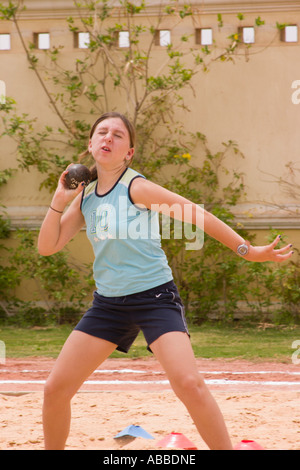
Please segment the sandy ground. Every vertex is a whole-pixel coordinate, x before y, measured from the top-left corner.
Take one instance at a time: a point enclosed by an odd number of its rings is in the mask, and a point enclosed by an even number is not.
[[[158,450],[160,440],[173,432],[181,433],[194,443],[195,447],[200,450],[207,449],[182,403],[175,397],[159,364],[151,358],[141,360],[109,359],[90,377],[73,399],[72,404],[72,420],[71,429],[66,450]],[[300,369],[300,365],[224,360],[220,361],[199,359],[198,366],[221,409],[225,418],[233,444],[238,444],[242,439],[254,440],[267,450],[300,450]],[[41,413],[43,397],[43,384],[51,369],[54,361],[43,358],[10,359],[0,366],[0,450],[43,450],[43,438]],[[140,426],[151,435],[153,439],[127,437],[123,438],[113,437],[129,425]]]

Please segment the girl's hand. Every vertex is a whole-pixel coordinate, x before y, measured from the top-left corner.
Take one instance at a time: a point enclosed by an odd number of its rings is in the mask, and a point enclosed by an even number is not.
[[[284,247],[279,249],[275,249],[280,241],[281,236],[279,234],[271,244],[264,246],[260,246],[254,247],[250,245],[248,254],[245,257],[246,260],[258,262],[272,261],[275,262],[282,262],[288,259],[293,255],[293,251],[291,251],[292,245],[290,244]]]
[[[68,172],[68,168],[72,165],[68,165],[66,169],[61,175],[59,179],[57,188],[53,197],[52,202],[53,206],[58,210],[64,210],[68,203],[70,203],[77,195],[81,193],[84,188],[85,184],[83,183],[79,184],[76,189],[68,189],[66,183],[65,179]]]

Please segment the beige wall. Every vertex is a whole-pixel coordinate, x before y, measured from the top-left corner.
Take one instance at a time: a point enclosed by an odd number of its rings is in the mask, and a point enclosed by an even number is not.
[[[238,219],[249,228],[266,230],[270,226],[290,232],[293,244],[299,242],[299,218],[295,215],[299,202],[286,195],[275,181],[286,172],[286,164],[291,161],[300,162],[300,105],[292,103],[292,83],[300,78],[299,54],[300,50],[300,29],[298,32],[298,43],[282,43],[275,22],[296,24],[300,28],[300,5],[298,1],[281,2],[271,1],[193,1],[195,15],[180,23],[169,17],[165,18],[164,27],[172,29],[172,41],[177,42],[182,34],[192,35],[186,47],[194,44],[194,27],[212,27],[217,44],[223,47],[229,44],[227,37],[236,32],[239,25],[252,26],[259,15],[266,23],[256,29],[256,43],[247,51],[244,46],[239,47],[233,63],[212,63],[209,72],[198,74],[194,79],[193,85],[196,91],[196,99],[189,91],[184,96],[192,111],[184,115],[187,130],[203,132],[207,137],[210,148],[214,151],[220,150],[222,141],[234,140],[246,157],[241,161],[229,160],[229,171],[242,170],[247,190],[247,199],[236,209]],[[2,21],[0,25],[0,33],[12,33],[12,50],[0,52],[0,79],[5,82],[7,95],[15,98],[20,111],[28,113],[42,121],[47,115],[47,124],[55,124],[55,119],[46,96],[41,88],[33,71],[29,70],[23,50],[13,24]],[[72,63],[74,58],[83,53],[73,49],[73,38],[65,21],[66,16],[75,14],[71,1],[46,1],[26,0],[27,10],[22,14],[21,29],[26,41],[32,41],[33,32],[51,32],[51,45],[64,45],[63,54],[66,62]],[[51,197],[47,191],[39,191],[34,171],[30,173],[18,173],[0,192],[1,201],[6,205],[14,226],[39,227]],[[0,168],[16,166],[15,144],[7,138],[0,141]],[[158,2],[152,1],[146,17],[140,20],[148,24],[158,11]],[[218,28],[217,13],[223,14],[223,28]],[[239,11],[245,15],[245,20],[241,23],[236,16]],[[157,46],[155,50],[159,62],[162,52]],[[44,52],[38,51],[40,61],[44,60]]]

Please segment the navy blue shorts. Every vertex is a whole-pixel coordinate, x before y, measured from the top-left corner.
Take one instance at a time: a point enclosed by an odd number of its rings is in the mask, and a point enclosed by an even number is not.
[[[138,293],[120,297],[105,297],[95,292],[92,306],[80,320],[75,329],[111,342],[117,345],[117,350],[127,353],[141,329],[145,337],[148,346],[147,350],[151,351],[150,344],[164,334],[173,331],[180,331],[189,334],[186,322],[183,305],[176,286],[173,281],[171,281],[160,286]]]

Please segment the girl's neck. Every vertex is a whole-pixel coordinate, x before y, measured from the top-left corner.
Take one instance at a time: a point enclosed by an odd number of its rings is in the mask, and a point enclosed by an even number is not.
[[[102,167],[101,169],[97,167],[98,182],[97,183],[97,192],[99,195],[106,194],[114,185],[126,169],[126,166],[122,165],[122,167],[115,169],[117,168],[111,169],[105,169]]]

